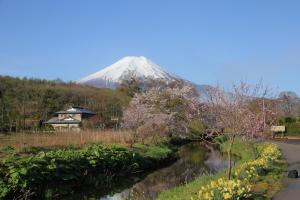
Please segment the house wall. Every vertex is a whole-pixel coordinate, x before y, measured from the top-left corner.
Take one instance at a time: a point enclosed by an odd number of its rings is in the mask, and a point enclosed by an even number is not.
[[[80,131],[81,129],[80,130],[79,124],[51,124],[53,128],[57,131]]]
[[[73,116],[73,118],[78,120],[81,121],[82,119],[82,115],[80,114],[73,114],[72,118]]]

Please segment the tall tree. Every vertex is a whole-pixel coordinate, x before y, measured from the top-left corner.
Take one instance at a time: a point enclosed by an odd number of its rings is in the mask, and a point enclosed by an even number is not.
[[[124,111],[123,119],[123,123],[124,127],[134,129],[137,135],[139,130],[143,130],[142,133],[148,132],[149,133],[159,132],[162,134],[176,133],[179,134],[186,134],[188,131],[188,125],[193,118],[197,118],[199,114],[200,106],[199,99],[196,92],[193,87],[186,85],[181,85],[183,86],[172,88],[153,88],[143,93],[136,94],[131,101],[129,105]]]
[[[210,88],[208,92],[207,105],[206,109],[207,111],[207,115],[206,119],[209,119],[208,125],[212,132],[224,135],[228,138],[229,142],[228,153],[228,160],[229,164],[228,173],[228,178],[231,179],[232,161],[232,147],[235,141],[236,137],[244,138],[250,141],[256,138],[264,138],[263,134],[267,127],[271,125],[274,121],[276,110],[264,100],[269,97],[270,98],[271,93],[269,89],[260,84],[253,86],[243,82],[241,83],[237,85],[233,85],[232,90],[226,92],[219,87],[215,88]],[[253,106],[254,100],[259,107],[254,108]],[[223,129],[222,132],[219,130]]]

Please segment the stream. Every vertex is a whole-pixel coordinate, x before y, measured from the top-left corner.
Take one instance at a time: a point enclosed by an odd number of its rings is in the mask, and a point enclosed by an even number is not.
[[[90,191],[86,190],[80,194],[76,195],[76,198],[71,198],[74,199],[120,200],[154,200],[160,192],[189,182],[202,175],[208,173],[216,173],[225,169],[227,165],[227,161],[220,152],[214,149],[209,145],[201,143],[191,143],[183,146],[178,150],[179,159],[172,164],[164,168],[145,174],[140,174],[136,176],[120,179],[116,185],[107,187],[111,189],[100,189],[96,191]]]

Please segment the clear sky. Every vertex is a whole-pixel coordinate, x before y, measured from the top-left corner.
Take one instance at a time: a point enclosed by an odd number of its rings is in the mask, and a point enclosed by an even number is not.
[[[244,80],[252,83],[262,79],[265,83],[280,90],[292,90],[300,94],[300,1],[252,0],[221,0],[217,1],[209,0],[205,1],[196,0],[92,0],[0,0],[0,75],[22,76],[51,79],[77,80],[89,74],[99,70],[125,56],[142,55],[149,58],[169,71],[200,84],[214,84],[218,83],[226,87],[235,81]]]

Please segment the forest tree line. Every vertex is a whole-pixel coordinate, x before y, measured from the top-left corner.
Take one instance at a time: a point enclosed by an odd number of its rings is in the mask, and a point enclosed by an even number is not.
[[[65,83],[61,81],[52,81],[36,79],[17,78],[6,76],[0,76],[0,132],[24,131],[25,130],[40,130],[44,127],[43,122],[54,116],[56,111],[66,109],[72,106],[81,106],[89,109],[96,113],[96,115],[91,121],[94,127],[113,127],[115,122],[111,122],[111,118],[117,118],[122,116],[122,108],[128,104],[132,94],[131,90],[137,89],[135,88],[120,88],[116,90],[106,89],[101,89],[89,86],[79,85],[73,82]]]

